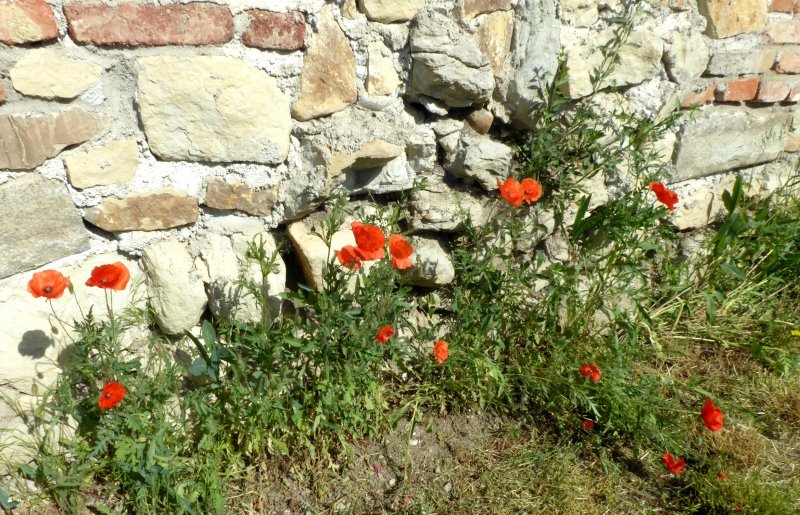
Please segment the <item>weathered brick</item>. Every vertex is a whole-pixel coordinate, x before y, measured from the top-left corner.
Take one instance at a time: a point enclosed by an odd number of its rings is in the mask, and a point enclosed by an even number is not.
[[[731,81],[726,84],[724,88],[718,91],[717,99],[725,102],[734,101],[748,101],[754,99],[758,91],[759,77],[751,77]]]
[[[4,87],[0,83],[0,104],[6,102],[6,95]]]
[[[58,36],[58,30],[52,10],[43,0],[13,0],[0,3],[0,43],[11,45],[29,43],[54,39]]]
[[[710,36],[717,38],[724,38],[740,34],[761,31],[765,26],[767,10],[765,0],[698,0],[698,11],[708,20],[707,31]]]
[[[78,43],[98,45],[154,46],[173,45],[201,45],[225,43],[233,37],[233,18],[228,8],[222,5],[200,2],[162,6],[124,3],[112,8],[98,2],[89,3],[69,3],[64,9],[68,24],[70,37]]]
[[[771,42],[781,44],[791,44],[800,43],[800,21],[794,20],[790,21],[782,20],[772,21],[767,25],[766,32]]]
[[[784,151],[793,153],[800,152],[800,134],[791,134],[787,136],[785,143]]]
[[[784,82],[774,81],[761,81],[756,101],[767,103],[778,102],[785,100],[790,93],[790,89],[788,84]]]
[[[800,73],[800,53],[788,52],[784,52],[780,57],[774,69],[776,72],[781,73],[795,74]]]
[[[796,2],[798,0],[772,0],[770,4],[769,11],[772,12],[791,13],[794,11]]]
[[[716,87],[715,85],[711,84],[705,90],[698,92],[692,92],[687,95],[682,102],[682,107],[686,108],[695,105],[704,105],[713,102],[714,98],[714,94]]]
[[[800,101],[800,85],[795,85],[797,86],[794,86],[786,99],[787,102],[796,102]]]
[[[280,13],[254,9],[245,11],[250,18],[250,22],[242,37],[242,41],[246,46],[265,49],[286,50],[303,49],[306,31],[306,23],[304,15],[300,12]]]

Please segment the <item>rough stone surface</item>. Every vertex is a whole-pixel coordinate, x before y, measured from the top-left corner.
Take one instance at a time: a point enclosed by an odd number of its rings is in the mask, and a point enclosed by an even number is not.
[[[70,2],[64,8],[70,36],[76,43],[98,45],[126,45],[130,46],[149,45],[153,46],[172,45],[196,45],[221,44],[230,40],[233,35],[233,18],[228,8],[222,5],[203,2],[194,2],[186,4],[156,5],[124,3],[111,7],[99,2]]]
[[[207,298],[202,278],[194,266],[194,261],[184,245],[175,238],[169,238],[157,242],[144,249],[141,261],[147,277],[148,295],[159,327],[167,334],[178,334],[190,329],[198,323],[207,303]]]
[[[779,102],[786,99],[790,92],[790,86],[788,83],[779,81],[762,81],[759,88],[758,94],[756,97],[756,101],[760,102],[769,103]]]
[[[483,194],[454,181],[448,182],[441,176],[432,174],[425,177],[426,181],[425,187],[415,190],[410,198],[411,225],[415,231],[425,231],[456,232],[464,230],[466,226],[465,221],[468,216],[474,226],[479,226],[485,223],[488,212],[488,203]]]
[[[235,235],[231,238],[215,235],[207,235],[213,238],[202,254],[210,272],[209,307],[216,318],[227,320],[232,319],[255,325],[263,320],[268,322],[280,316],[282,303],[281,295],[286,289],[286,267],[282,258],[278,256],[273,269],[266,277],[262,277],[260,264],[247,256],[249,242],[263,243],[267,258],[271,257],[277,246],[271,234],[266,231],[255,235]],[[226,268],[223,274],[217,271],[212,253],[218,252],[220,246],[226,255]],[[261,307],[256,298],[250,290],[239,279],[246,281],[252,286],[258,289],[267,303]]]
[[[696,32],[689,35],[674,33],[672,43],[665,52],[665,60],[666,70],[671,80],[680,84],[689,83],[700,77],[707,67],[710,56],[708,49],[701,34]]]
[[[774,63],[777,51],[774,49],[758,49],[754,48],[750,49],[734,50],[720,48],[713,51],[705,73],[712,76],[739,75],[761,73],[768,71]]]
[[[107,144],[89,149],[86,153],[74,154],[65,158],[64,162],[68,178],[74,188],[85,188],[102,185],[125,183],[133,179],[139,163],[139,149],[135,139],[126,139],[111,142]]]
[[[86,210],[84,217],[88,222],[109,232],[128,231],[150,231],[163,229],[195,223],[199,215],[197,199],[186,196],[183,192],[168,188],[164,188],[147,193],[131,195],[121,199],[117,198],[107,198],[98,206]]]
[[[639,28],[632,31],[625,45],[621,47],[618,56],[619,62],[600,86],[600,88],[638,84],[655,76],[660,67],[663,53],[663,43],[660,37],[647,28]],[[568,50],[567,65],[569,72],[569,79],[565,87],[567,92],[571,98],[579,98],[587,95],[592,92],[591,78],[595,69],[601,66],[603,59],[600,49],[589,49],[576,46]],[[597,41],[608,41],[612,34],[611,29],[607,29],[598,36]]]
[[[787,114],[778,112],[748,111],[721,108],[703,112],[697,116],[695,122],[686,124],[680,135],[680,141],[675,159],[676,174],[675,179],[679,181],[700,177],[724,171],[774,160],[783,149],[785,132],[781,129],[788,123]]]
[[[425,0],[359,0],[359,7],[369,20],[384,23],[404,22],[413,18],[425,4]]]
[[[152,151],[162,159],[196,161],[247,161],[272,164],[284,162],[289,152],[291,123],[288,99],[278,87],[276,80],[260,70],[253,68],[234,58],[215,56],[157,56],[138,59],[139,106],[145,133]]]
[[[511,169],[513,152],[511,148],[501,143],[477,134],[466,129],[462,134],[461,138],[453,156],[446,164],[446,169],[455,176],[476,180],[484,190],[491,191],[498,189],[497,180],[504,181]]]
[[[250,18],[250,22],[241,39],[246,46],[264,49],[281,50],[296,50],[303,49],[306,31],[306,24],[304,15],[300,12],[279,13],[256,9],[244,11]]]
[[[0,169],[25,170],[32,169],[43,163],[48,159],[57,155],[66,147],[84,142],[104,132],[108,125],[108,120],[101,115],[78,108],[74,108],[61,113],[30,115],[10,115],[0,116]]]
[[[85,251],[89,249],[89,241],[88,234],[66,188],[61,182],[45,179],[37,175],[30,175],[14,179],[0,186],[0,247],[2,254],[0,261],[0,279],[58,259]]]
[[[513,22],[514,20],[512,11],[497,11],[484,17],[476,33],[476,41],[479,48],[489,60],[495,77],[502,77],[504,70],[504,66],[510,52],[513,32]]]
[[[101,67],[83,60],[70,58],[59,54],[49,49],[36,49],[25,54],[9,72],[14,88],[22,94],[52,99],[73,99],[82,93],[98,80],[102,71]]]
[[[488,101],[495,86],[493,74],[489,60],[477,47],[473,41],[462,33],[455,22],[441,14],[431,11],[424,11],[417,16],[412,24],[410,39],[412,66],[409,87],[411,98],[425,95],[438,100],[451,107],[464,107]]]
[[[259,216],[265,216],[270,214],[278,199],[276,189],[257,190],[243,183],[231,183],[220,180],[211,180],[207,186],[204,204],[214,209],[229,210],[236,210]]]
[[[39,42],[58,38],[58,29],[51,7],[42,0],[11,0],[0,4],[0,43],[10,45]]]
[[[562,15],[564,20],[571,25],[578,27],[588,27],[598,20],[598,0],[560,0]]]
[[[800,43],[800,21],[792,20],[776,20],[770,22],[767,26],[766,32],[769,39],[772,43],[785,44],[795,44]]]
[[[320,14],[319,28],[312,38],[310,46],[306,52],[300,83],[300,97],[292,107],[292,115],[299,120],[307,120],[337,112],[354,103],[357,98],[355,67],[355,56],[350,46],[349,41],[336,21],[333,14],[334,6],[327,5]]]
[[[463,0],[463,5],[462,10],[464,19],[469,20],[474,18],[480,14],[503,10],[507,10],[511,9],[511,0]]]
[[[766,2],[762,0],[698,0],[698,10],[707,19],[707,33],[711,36],[717,38],[725,38],[745,33],[761,31],[764,27],[766,22]]]
[[[779,73],[794,74],[800,73],[800,53],[790,52],[783,52],[775,66],[775,71]]]
[[[533,109],[541,101],[541,91],[552,81],[558,66],[558,58],[561,46],[560,25],[556,15],[556,8],[553,0],[521,0],[515,9],[515,20],[510,63],[506,78],[508,82],[505,105],[514,121],[524,127],[532,128],[535,121],[529,116]]]
[[[371,95],[390,95],[394,93],[400,85],[401,81],[394,67],[394,63],[391,52],[382,42],[372,42],[368,48],[368,72],[366,84],[367,92]]]
[[[324,283],[323,279],[329,258],[334,256],[333,251],[340,249],[346,245],[355,245],[355,240],[351,229],[347,223],[334,233],[332,240],[332,248],[328,249],[323,240],[310,232],[315,225],[320,232],[321,223],[325,213],[316,213],[303,220],[290,224],[288,228],[288,235],[297,253],[306,283],[314,289],[322,289]]]
[[[361,145],[356,151],[340,151],[332,154],[328,168],[328,176],[334,177],[349,171],[357,171],[370,170],[385,165],[402,154],[403,149],[397,145],[383,140],[374,140]]]
[[[439,241],[433,238],[415,236],[410,241],[414,249],[414,264],[403,272],[410,285],[434,288],[446,285],[452,282],[455,276],[454,268],[448,254]]]

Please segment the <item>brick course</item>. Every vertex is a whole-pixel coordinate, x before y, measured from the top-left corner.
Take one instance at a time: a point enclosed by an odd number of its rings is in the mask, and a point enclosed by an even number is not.
[[[785,100],[790,93],[790,89],[788,84],[784,82],[772,81],[762,81],[759,88],[758,94],[756,98],[757,101],[766,103],[779,102]]]
[[[766,28],[766,32],[771,42],[781,44],[795,44],[800,43],[800,21],[796,20],[789,21],[785,21],[773,21],[768,24]]]
[[[746,101],[753,100],[757,95],[760,78],[756,77],[751,77],[731,81],[726,84],[724,90],[718,92],[717,99],[724,102],[737,101]]]
[[[163,6],[125,3],[115,7],[109,7],[99,2],[87,3],[69,3],[64,8],[71,38],[81,44],[139,46],[186,45],[201,45],[220,44],[231,40],[233,36],[233,18],[228,8],[221,5],[201,2]]]
[[[261,10],[249,10],[245,12],[250,18],[250,22],[242,37],[242,42],[247,46],[264,49],[287,50],[303,49],[306,31],[306,24],[304,15],[300,12],[278,13]]]

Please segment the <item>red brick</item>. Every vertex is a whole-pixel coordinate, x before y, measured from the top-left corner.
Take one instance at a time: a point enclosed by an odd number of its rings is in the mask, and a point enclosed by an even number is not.
[[[769,10],[771,12],[792,13],[795,8],[796,0],[772,0]]]
[[[748,101],[754,99],[758,91],[759,79],[758,77],[752,77],[730,81],[727,85],[722,93],[718,96],[718,100],[725,101]]]
[[[225,6],[203,2],[162,6],[124,3],[112,8],[97,2],[67,4],[64,8],[70,35],[77,43],[99,45],[152,46],[175,45],[200,45],[225,43],[233,38],[233,20],[230,10]]]
[[[767,25],[766,32],[771,42],[776,43],[786,43],[791,44],[800,43],[800,21],[794,20],[792,21],[775,21],[771,22]]]
[[[682,102],[682,107],[686,108],[696,104],[697,105],[704,105],[713,102],[714,99],[715,85],[711,84],[705,90],[698,92],[692,92],[687,95]]]
[[[800,54],[789,52],[782,53],[775,67],[775,72],[782,73],[795,74],[800,73]]]
[[[305,16],[301,12],[281,13],[253,9],[245,11],[250,18],[250,22],[242,37],[242,41],[246,46],[264,49],[287,50],[303,49],[306,30]]]
[[[50,7],[42,0],[13,0],[0,3],[0,43],[11,45],[51,40],[58,37],[58,29],[54,15]]]
[[[796,102],[800,101],[800,85],[798,85],[793,87],[786,100],[788,102]]]
[[[0,104],[4,103],[6,100],[6,95],[4,87],[0,83]]]
[[[756,100],[760,102],[780,102],[786,99],[790,92],[790,89],[788,84],[784,82],[772,81],[762,81],[760,85],[758,94]]]

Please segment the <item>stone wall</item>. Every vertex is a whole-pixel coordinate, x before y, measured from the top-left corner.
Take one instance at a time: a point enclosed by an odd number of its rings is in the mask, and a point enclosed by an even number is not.
[[[286,240],[292,249],[265,286],[271,316],[277,314],[288,277],[317,286],[327,250],[310,233],[318,206],[339,191],[380,202],[383,194],[406,190],[423,177],[429,186],[412,197],[412,224],[419,261],[412,280],[425,288],[452,281],[452,267],[437,235],[460,230],[454,198],[479,220],[498,180],[511,172],[513,150],[495,138],[499,131],[525,129],[542,84],[553,78],[562,48],[571,72],[564,93],[576,99],[591,93],[591,73],[603,58],[599,47],[609,39],[623,4],[618,0],[282,0],[272,1],[0,0],[0,379],[7,392],[24,399],[33,382],[52,379],[64,334],[54,335],[48,305],[26,293],[26,283],[36,269],[55,268],[72,277],[83,309],[103,313],[103,294],[81,286],[94,265],[116,261],[127,263],[138,286],[117,299],[116,305],[149,300],[161,330],[173,335],[195,326],[207,308],[216,316],[258,317],[253,301],[235,284],[238,276],[261,277],[245,256],[248,241],[260,234],[269,247]],[[800,87],[800,2],[785,0],[654,0],[640,11],[628,44],[598,99],[650,116],[698,103],[700,111],[660,145],[681,203],[670,219],[679,230],[701,229],[719,215],[721,193],[741,173],[750,181],[750,195],[772,190],[794,172],[792,153],[800,151],[800,118],[794,118]],[[72,298],[53,303],[57,314],[67,321],[79,316]],[[346,228],[333,239],[336,246],[354,243]],[[592,199],[606,198],[601,177]]]

